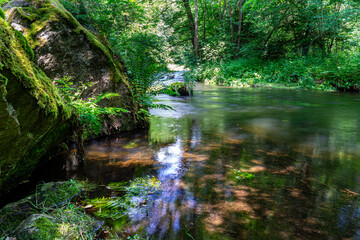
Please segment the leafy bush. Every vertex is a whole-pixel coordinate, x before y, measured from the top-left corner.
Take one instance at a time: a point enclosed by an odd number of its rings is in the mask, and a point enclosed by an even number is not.
[[[282,85],[288,87],[302,88],[320,90],[332,90],[336,89],[346,91],[360,91],[360,58],[358,53],[351,54],[342,54],[332,55],[326,58],[320,57],[296,57],[277,60],[247,59],[241,59],[218,63],[204,64],[192,70],[192,76],[199,81],[211,84],[244,87],[242,86],[271,85]]]
[[[112,40],[115,51],[120,53],[123,58],[128,71],[129,80],[135,100],[139,104],[140,108],[137,114],[141,118],[147,118],[149,115],[148,108],[156,108],[171,109],[170,107],[162,104],[156,104],[155,96],[167,90],[165,89],[159,89],[153,88],[155,82],[159,79],[168,71],[165,60],[162,48],[163,43],[161,38],[154,34],[144,32],[132,33],[134,34],[129,33],[129,36],[125,34],[118,38],[113,38],[117,41]]]

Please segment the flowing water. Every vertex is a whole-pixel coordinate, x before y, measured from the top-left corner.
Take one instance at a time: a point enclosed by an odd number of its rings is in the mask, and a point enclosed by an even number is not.
[[[104,139],[92,141],[86,148],[86,166],[78,171],[76,160],[68,160],[65,170],[68,177],[84,176],[91,181],[106,184],[149,175],[155,175],[161,182],[161,192],[148,202],[144,211],[131,214],[125,219],[108,223],[117,231],[150,239],[332,239],[360,239],[360,95],[277,89],[236,89],[198,85],[194,97],[180,97],[160,96],[159,101],[172,107],[177,111],[153,110],[149,130],[145,132],[129,133]],[[239,181],[235,178],[234,170],[250,174],[252,178]]]
[[[179,97],[159,96],[160,102],[172,106],[176,111],[154,110],[149,131],[118,136],[92,142],[86,149],[86,166],[83,173],[88,179],[105,183],[120,181],[148,175],[155,175],[161,182],[161,192],[148,205],[145,212],[133,214],[125,221],[111,223],[115,229],[151,239],[360,239],[360,112],[360,95],[276,89],[236,89],[198,85],[195,97]],[[252,179],[235,181],[234,169],[254,175]]]

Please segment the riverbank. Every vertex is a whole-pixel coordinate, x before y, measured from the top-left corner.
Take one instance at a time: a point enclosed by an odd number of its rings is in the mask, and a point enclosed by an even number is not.
[[[325,58],[317,57],[299,57],[276,60],[250,59],[241,59],[211,63],[205,63],[191,69],[190,73],[190,77],[200,82],[210,85],[216,85],[234,87],[251,87],[274,88],[303,89],[308,89],[320,91],[339,91],[360,92],[360,81],[358,72],[359,66],[358,56],[353,56],[333,56]]]

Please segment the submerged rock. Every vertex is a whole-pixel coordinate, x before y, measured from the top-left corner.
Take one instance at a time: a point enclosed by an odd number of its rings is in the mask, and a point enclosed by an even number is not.
[[[86,98],[107,92],[112,92],[120,94],[120,96],[109,100],[104,100],[101,104],[102,106],[117,107],[124,108],[131,112],[114,117],[104,122],[103,129],[103,134],[110,134],[134,129],[144,125],[144,123],[138,120],[136,115],[137,107],[135,103],[126,78],[124,67],[114,54],[110,47],[105,41],[101,41],[96,35],[82,27],[79,23],[60,3],[55,0],[36,1],[15,0],[10,2],[4,7],[8,20],[14,28],[23,33],[29,42],[34,54],[34,60],[39,67],[44,71],[47,76],[54,80],[67,76],[71,77],[73,83],[78,87],[85,84],[89,87],[82,93],[82,97]]]
[[[43,155],[50,151],[69,136],[72,131],[71,110],[63,101],[51,81],[34,63],[30,61],[27,51],[25,39],[19,39],[19,35],[4,19],[0,18],[0,134],[0,195],[4,192],[28,177]]]

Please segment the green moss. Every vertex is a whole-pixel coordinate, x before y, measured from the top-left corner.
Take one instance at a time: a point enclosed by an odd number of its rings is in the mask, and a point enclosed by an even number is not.
[[[1,74],[0,75],[0,85],[2,85],[6,86],[8,81],[8,79],[4,76]]]
[[[21,44],[24,50],[30,59],[31,60],[33,60],[34,56],[34,53],[25,37],[24,37],[22,33],[16,30],[14,30],[15,32],[15,36],[17,39]]]
[[[56,118],[61,112],[64,118],[68,119],[71,115],[71,111],[69,107],[65,105],[56,88],[52,83],[50,79],[46,77],[44,73],[33,63],[29,60],[28,55],[33,55],[26,41],[19,35],[22,33],[18,33],[4,20],[0,18],[0,54],[2,69],[7,70],[2,72],[2,77],[10,78],[14,78],[20,81],[24,88],[28,89],[32,96],[36,98],[40,107],[44,110],[45,114]]]
[[[5,19],[6,19],[6,17],[4,12],[1,8],[0,6],[0,18]]]

